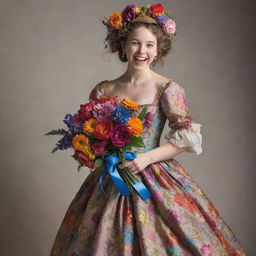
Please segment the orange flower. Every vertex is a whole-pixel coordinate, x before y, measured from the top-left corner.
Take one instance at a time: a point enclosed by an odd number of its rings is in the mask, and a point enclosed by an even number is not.
[[[211,201],[208,201],[208,208],[210,213],[211,213],[214,218],[217,218],[219,214],[215,207]]]
[[[72,140],[72,147],[76,150],[80,151],[84,151],[86,144],[87,146],[89,142],[89,138],[86,136],[82,134],[78,134],[74,136]]]
[[[178,245],[178,241],[176,236],[175,235],[171,233],[167,233],[167,238],[169,242],[169,243],[171,246],[175,246]]]
[[[128,207],[125,207],[124,212],[125,219],[127,223],[131,223],[133,219],[132,209],[129,205]]]
[[[83,130],[85,132],[89,132],[87,133],[93,134],[97,125],[98,122],[97,121],[95,118],[91,118],[89,119],[84,123]]]
[[[180,193],[176,193],[174,197],[174,201],[184,208],[190,212],[193,212],[197,210],[197,206],[196,205],[193,201],[193,200],[183,194]]]
[[[114,125],[112,121],[105,120],[98,122],[98,123],[95,130],[95,135],[97,138],[106,140],[109,139],[110,135]]]
[[[122,25],[122,16],[119,12],[116,12],[112,13],[109,19],[109,24],[111,28],[115,29],[119,29]]]
[[[138,110],[139,105],[138,104],[138,103],[132,100],[128,99],[123,99],[121,103],[123,106],[129,109],[136,110]]]
[[[129,131],[130,131],[132,135],[137,137],[140,136],[141,136],[143,130],[143,126],[141,120],[139,118],[135,117],[131,117],[131,119],[130,117],[127,123],[127,127]]]

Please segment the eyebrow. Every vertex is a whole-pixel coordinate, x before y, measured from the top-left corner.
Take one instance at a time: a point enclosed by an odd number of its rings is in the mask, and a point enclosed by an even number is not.
[[[147,43],[151,43],[155,44],[155,42],[153,41],[146,41]],[[130,41],[136,40],[134,41],[140,41],[137,39],[130,39]]]

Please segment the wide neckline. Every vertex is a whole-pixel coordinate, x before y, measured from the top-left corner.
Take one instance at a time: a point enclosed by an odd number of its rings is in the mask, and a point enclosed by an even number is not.
[[[154,106],[158,105],[157,97],[158,99],[158,97],[161,93],[162,88],[164,88],[168,83],[172,81],[171,79],[167,79],[166,81],[162,83],[159,87],[152,103],[140,104],[138,102],[138,106],[140,107],[147,106]],[[135,101],[129,98],[122,98],[119,96],[118,95],[109,97],[105,95],[100,91],[102,95],[100,96],[100,100],[103,97],[113,98],[118,97],[121,101],[125,99],[128,99],[133,101]],[[101,85],[105,82],[110,80],[105,80],[99,85]],[[135,102],[137,102],[136,100]]]

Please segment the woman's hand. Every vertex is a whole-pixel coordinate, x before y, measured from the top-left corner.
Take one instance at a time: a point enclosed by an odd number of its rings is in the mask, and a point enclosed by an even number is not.
[[[135,174],[139,173],[140,172],[146,168],[150,163],[150,160],[147,154],[143,153],[137,153],[137,157],[135,159],[131,160],[126,160],[125,159],[124,164],[119,164],[118,167],[123,168],[127,167],[129,170]]]

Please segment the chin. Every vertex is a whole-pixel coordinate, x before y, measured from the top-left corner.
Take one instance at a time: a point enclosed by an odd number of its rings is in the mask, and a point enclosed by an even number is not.
[[[139,69],[146,69],[144,68],[150,67],[150,66],[152,62],[149,63],[149,62],[141,64],[139,64],[132,62],[131,64],[134,68]]]

